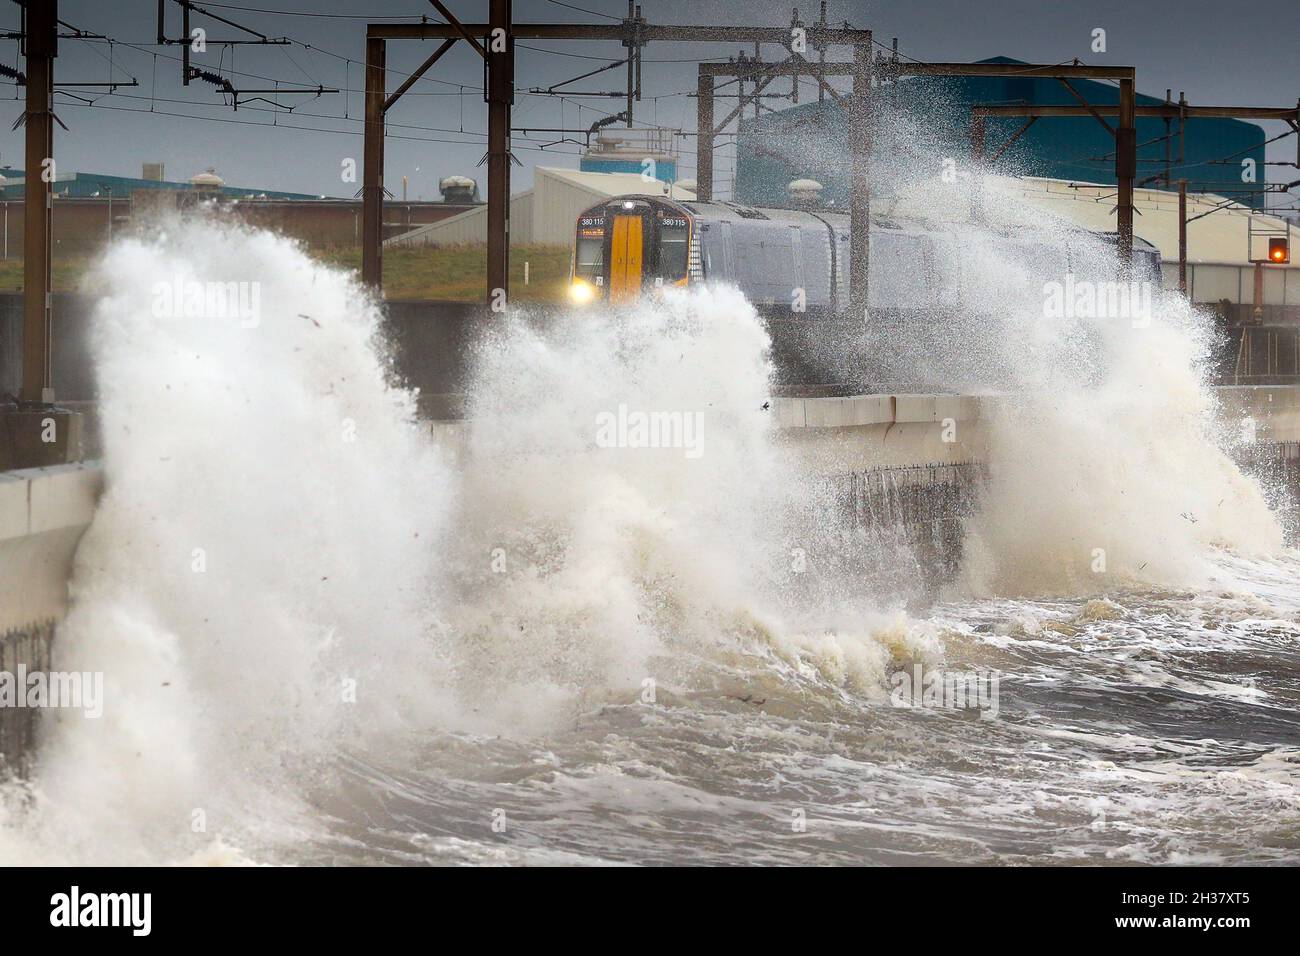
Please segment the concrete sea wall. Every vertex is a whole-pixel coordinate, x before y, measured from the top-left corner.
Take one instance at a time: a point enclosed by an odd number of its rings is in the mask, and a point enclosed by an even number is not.
[[[788,443],[833,490],[835,500],[852,514],[859,526],[896,532],[916,557],[917,566],[942,577],[953,572],[961,554],[963,519],[976,504],[985,469],[988,420],[1000,403],[1019,401],[1018,397],[901,394],[771,399],[771,411],[777,419],[781,441]],[[68,606],[68,587],[78,542],[91,521],[104,479],[98,462],[89,462],[0,473],[0,671],[48,669],[54,632]],[[1225,426],[1248,430],[1255,442],[1241,445],[1240,459],[1245,467],[1279,477],[1292,489],[1300,488],[1300,388],[1293,386],[1222,388],[1219,393]],[[19,767],[34,738],[35,711],[0,708],[0,773]],[[446,420],[430,422],[435,435],[452,453],[463,454],[464,423]],[[1294,499],[1283,507],[1295,512]]]
[[[15,674],[21,666],[29,672],[48,670],[52,636],[68,605],[68,587],[77,545],[92,519],[102,486],[102,469],[95,463],[81,463],[0,473],[0,673]],[[15,768],[33,740],[37,712],[29,709],[0,708],[0,775]]]

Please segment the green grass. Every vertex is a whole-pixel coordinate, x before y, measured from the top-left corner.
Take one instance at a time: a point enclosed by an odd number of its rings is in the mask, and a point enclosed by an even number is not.
[[[60,292],[69,292],[78,291],[81,279],[93,260],[89,257],[55,257],[51,274],[53,291]],[[22,293],[24,284],[23,259],[0,260],[0,293]]]
[[[484,301],[487,293],[485,245],[456,245],[436,247],[386,249],[383,254],[384,294],[389,300],[435,299],[459,301]],[[560,302],[565,300],[570,266],[570,251],[562,246],[531,244],[511,247],[510,255],[510,285],[512,302]],[[325,249],[312,253],[323,262],[360,271],[360,247],[344,247],[337,249]],[[524,284],[524,262],[529,262],[529,285]]]
[[[486,245],[459,245],[439,247],[389,249],[384,252],[384,293],[387,300],[433,299],[457,301],[483,301],[486,297]],[[512,247],[510,263],[511,300],[519,302],[564,302],[570,266],[570,251],[562,246],[530,244]],[[53,264],[53,290],[57,292],[79,292],[82,278],[93,262],[93,256],[78,257],[56,257]],[[359,272],[361,255],[359,246],[309,249],[311,255],[323,263]],[[0,260],[0,293],[23,291],[23,263],[21,259]],[[524,285],[524,262],[529,262],[529,285]]]

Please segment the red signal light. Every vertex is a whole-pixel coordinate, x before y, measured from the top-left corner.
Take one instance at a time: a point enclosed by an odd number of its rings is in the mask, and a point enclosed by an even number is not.
[[[1289,262],[1289,243],[1287,238],[1269,238],[1268,255],[1269,261],[1275,263],[1285,263]]]

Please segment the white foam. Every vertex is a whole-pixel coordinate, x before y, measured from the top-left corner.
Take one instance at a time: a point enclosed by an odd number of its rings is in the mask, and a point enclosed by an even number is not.
[[[1212,318],[1175,293],[1155,293],[1149,321],[1126,318],[1061,319],[1045,317],[1041,290],[1045,282],[1064,280],[1041,263],[1016,262],[974,250],[981,268],[1004,293],[988,302],[991,345],[1015,376],[1011,392],[989,423],[989,488],[967,542],[966,579],[975,592],[1089,594],[1135,585],[1206,585],[1214,574],[1211,559],[1215,545],[1258,556],[1280,550],[1283,535],[1257,482],[1244,477],[1225,452],[1236,437],[1219,430],[1212,391],[1207,384]],[[1114,279],[1114,247],[1075,237],[1071,268],[1081,281]],[[1048,245],[1064,235],[1061,224],[1046,219],[1022,238]],[[1015,204],[1011,195],[999,195],[1000,206]]]
[[[90,283],[107,291],[96,312],[96,358],[107,489],[78,552],[71,609],[55,640],[58,667],[105,672],[105,715],[98,722],[61,714],[48,721],[35,777],[40,811],[32,823],[50,853],[87,861],[182,859],[223,833],[255,841],[266,819],[294,819],[295,795],[283,781],[348,739],[429,721],[438,704],[435,648],[419,632],[431,602],[432,558],[451,489],[446,469],[414,420],[413,396],[390,386],[375,343],[380,314],[345,274],[320,267],[287,239],[198,220],[111,246]],[[233,317],[177,317],[154,308],[155,282],[253,282],[260,290],[260,320],[255,326]],[[355,704],[345,696],[345,681],[355,681]]]

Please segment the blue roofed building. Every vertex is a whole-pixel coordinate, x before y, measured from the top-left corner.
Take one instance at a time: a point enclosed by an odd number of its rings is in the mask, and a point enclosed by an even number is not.
[[[970,157],[972,108],[976,105],[1080,105],[1070,91],[1056,78],[991,76],[987,77],[907,77],[878,89],[873,134],[873,162],[881,165],[883,179],[907,178],[909,167],[933,167],[937,157]],[[813,179],[823,184],[822,200],[847,206],[850,175],[847,110],[829,98],[741,120],[737,149],[735,200],[752,206],[785,203],[788,184],[795,179]],[[1179,123],[1159,117],[1137,117],[1138,185],[1156,185],[1165,172],[1167,146],[1172,179],[1186,178],[1192,192],[1213,192],[1254,206],[1264,205],[1264,132],[1258,124],[1232,119],[1189,119],[1185,125],[1183,163],[1179,163]],[[1039,117],[991,166],[1001,173],[1102,184],[1115,184],[1113,136],[1094,117]],[[986,155],[992,156],[1026,121],[1019,117],[989,117],[986,121]],[[1119,90],[1116,84],[1082,79],[1070,82],[1092,105],[1118,105]],[[1165,97],[1137,94],[1137,105],[1161,105]],[[1244,181],[1242,160],[1253,160],[1254,181]],[[997,56],[982,62],[1015,64],[1022,61]]]

